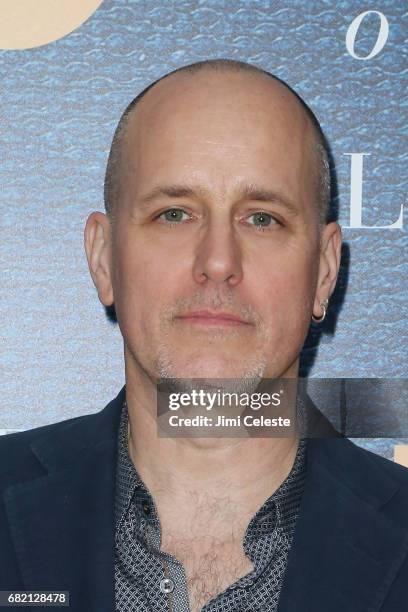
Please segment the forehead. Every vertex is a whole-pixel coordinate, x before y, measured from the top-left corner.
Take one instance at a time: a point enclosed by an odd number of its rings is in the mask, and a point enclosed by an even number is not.
[[[280,82],[262,74],[203,71],[194,74],[180,73],[169,76],[154,86],[139,103],[129,119],[123,144],[126,167],[130,170],[127,179],[132,184],[132,177],[137,177],[137,185],[142,189],[145,181],[161,175],[174,180],[176,174],[184,174],[183,178],[206,171],[223,182],[234,179],[233,173],[248,180],[255,180],[256,176],[280,182],[288,189],[294,191],[303,183],[303,189],[313,173],[311,147],[315,141],[314,131],[310,120],[297,98]]]

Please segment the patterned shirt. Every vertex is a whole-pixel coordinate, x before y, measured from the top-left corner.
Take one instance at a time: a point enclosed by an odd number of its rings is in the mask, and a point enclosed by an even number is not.
[[[128,412],[125,400],[120,420],[115,504],[116,537],[115,550],[115,588],[116,612],[190,612],[186,574],[183,565],[173,556],[160,550],[161,534],[160,523],[152,496],[136,471],[128,451]],[[281,587],[306,478],[306,439],[301,439],[291,472],[282,484],[268,499],[251,519],[244,535],[243,546],[245,553],[253,563],[254,569],[207,602],[201,610],[205,612],[276,612]]]

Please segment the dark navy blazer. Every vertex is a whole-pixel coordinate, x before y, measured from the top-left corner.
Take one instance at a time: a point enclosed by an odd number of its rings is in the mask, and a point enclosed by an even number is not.
[[[114,497],[118,425],[125,390],[124,386],[117,396],[100,412],[26,431],[0,437],[0,590],[27,590],[70,591],[70,610],[77,612],[114,612]],[[282,588],[278,612],[408,612],[408,469],[360,448],[345,438],[309,439],[306,486]]]

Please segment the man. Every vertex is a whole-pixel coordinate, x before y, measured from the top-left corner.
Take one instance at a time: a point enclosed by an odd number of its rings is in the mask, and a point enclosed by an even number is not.
[[[321,131],[312,113],[291,89],[276,78],[248,64],[216,59],[180,69],[151,85],[127,108],[115,134],[106,175],[105,201],[107,214],[93,212],[85,227],[85,247],[91,274],[102,305],[114,306],[124,342],[126,386],[101,412],[0,439],[2,500],[0,542],[0,589],[70,590],[71,609],[85,611],[275,611],[284,612],[402,611],[408,594],[408,470],[356,447],[346,439],[283,437],[215,438],[157,437],[156,386],[158,379],[297,379],[299,356],[311,319],[323,320],[340,266],[341,232],[337,222],[326,223],[329,188],[327,156]]]

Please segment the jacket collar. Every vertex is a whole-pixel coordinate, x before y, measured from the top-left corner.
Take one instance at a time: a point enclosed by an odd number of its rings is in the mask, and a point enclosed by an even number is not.
[[[44,468],[44,476],[8,487],[4,495],[7,512],[25,589],[70,590],[71,608],[78,612],[97,612],[114,609],[114,503],[117,439],[121,410],[125,395],[124,386],[117,396],[101,412],[49,426],[46,433],[31,443],[32,452]],[[306,485],[281,594],[279,612],[301,612],[327,610],[334,612],[365,610],[369,612],[378,612],[390,585],[408,552],[408,530],[397,523],[383,509],[396,493],[398,485],[369,453],[363,453],[346,439],[309,439],[308,444]]]
[[[49,473],[64,469],[77,461],[78,456],[87,452],[93,445],[116,440],[118,432],[122,407],[126,394],[126,389],[124,385],[118,395],[99,412],[91,415],[86,415],[51,425],[50,430],[43,436],[34,440],[31,444],[31,449]]]

